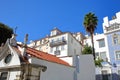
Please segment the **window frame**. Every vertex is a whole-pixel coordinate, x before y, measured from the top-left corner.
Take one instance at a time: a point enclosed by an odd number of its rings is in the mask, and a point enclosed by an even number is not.
[[[115,56],[115,60],[120,60],[120,51],[115,51]],[[119,58],[117,57],[117,53],[116,52],[119,52]]]
[[[10,74],[8,72],[1,72],[1,74],[0,74],[0,80],[8,80],[8,75]],[[5,73],[4,75],[3,73]],[[3,75],[3,77],[2,76]],[[7,73],[7,74],[6,74]],[[5,75],[5,76],[4,76]],[[5,79],[4,79],[5,78]]]
[[[99,40],[98,41],[99,48],[101,48],[105,47],[105,39],[104,38]],[[103,44],[104,42],[104,46]]]

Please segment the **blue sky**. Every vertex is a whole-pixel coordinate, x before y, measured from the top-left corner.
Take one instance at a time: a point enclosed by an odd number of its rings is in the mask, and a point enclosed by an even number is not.
[[[110,20],[111,18],[111,17],[115,15],[115,13],[120,11],[120,1],[118,0],[1,0],[0,3],[0,22],[1,22],[13,28],[18,27],[17,30],[17,40],[23,42],[25,34],[28,33],[29,35],[29,40],[37,40],[48,35],[53,28],[56,27],[63,31],[77,32],[81,32],[85,34],[85,30],[83,25],[83,21],[85,14],[87,14],[89,12],[93,12],[98,18],[98,24],[97,28],[95,32],[99,33],[103,33],[102,28],[103,17],[108,16]]]

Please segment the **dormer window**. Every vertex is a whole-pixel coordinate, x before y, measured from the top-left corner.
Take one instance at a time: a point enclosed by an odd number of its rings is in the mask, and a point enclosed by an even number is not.
[[[60,35],[58,34],[63,33],[58,29],[56,28],[51,31],[51,36]]]

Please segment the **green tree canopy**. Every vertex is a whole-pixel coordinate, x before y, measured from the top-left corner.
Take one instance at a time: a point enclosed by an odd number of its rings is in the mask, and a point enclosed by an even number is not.
[[[92,54],[92,47],[91,46],[85,45],[83,51],[82,49],[82,54]]]
[[[2,23],[0,23],[0,47],[3,42],[4,44],[9,37],[10,39],[13,33],[13,29],[6,25]]]

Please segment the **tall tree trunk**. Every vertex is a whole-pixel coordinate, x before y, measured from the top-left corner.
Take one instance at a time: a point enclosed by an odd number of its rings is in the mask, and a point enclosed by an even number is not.
[[[90,33],[91,37],[92,49],[92,53],[95,61],[95,55],[94,44],[93,37],[93,33]]]

